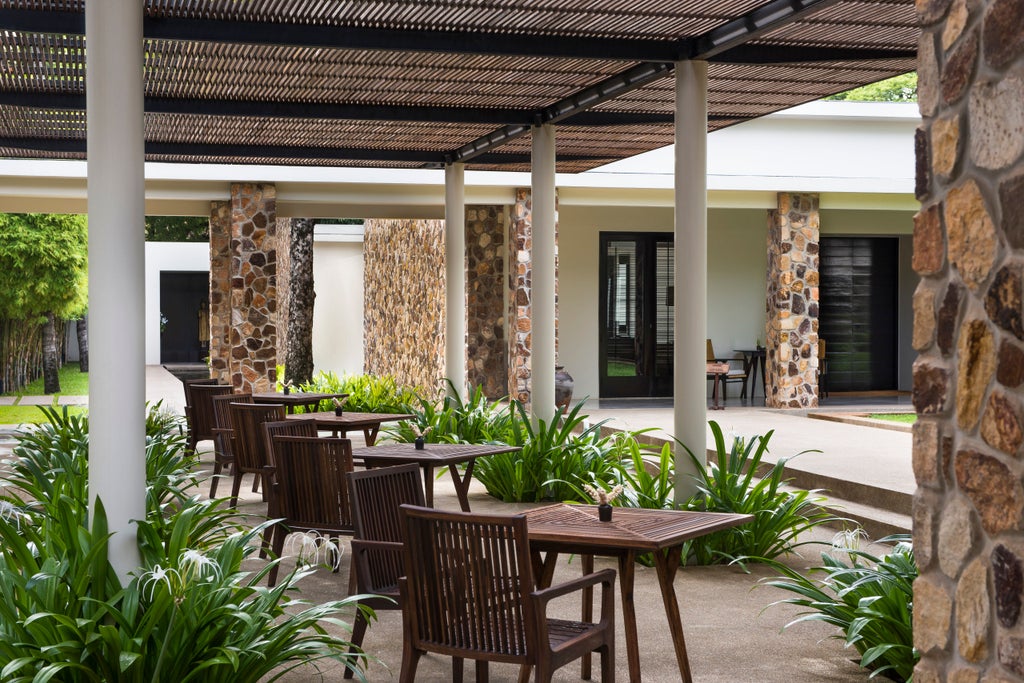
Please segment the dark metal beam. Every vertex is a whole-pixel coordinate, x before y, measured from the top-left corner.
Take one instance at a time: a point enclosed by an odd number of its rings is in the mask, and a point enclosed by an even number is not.
[[[459,107],[366,105],[289,102],[261,102],[222,99],[212,100],[146,97],[144,110],[148,113],[171,113],[192,115],[371,121],[383,121],[503,124],[514,123],[529,125],[536,117],[532,110]],[[25,107],[40,110],[52,109],[76,111],[85,111],[86,97],[79,94],[0,90],[0,105]],[[592,127],[669,124],[674,120],[671,113],[604,111],[583,111],[564,121],[570,125]]]
[[[590,108],[661,78],[672,71],[671,65],[663,63],[642,63],[617,75],[591,86],[538,111],[533,118],[533,126],[556,123],[581,113]],[[506,126],[461,147],[444,156],[447,163],[465,162],[528,133],[530,129],[528,125],[515,124]]]
[[[566,37],[491,32],[400,29],[258,22],[231,19],[221,20],[168,17],[145,17],[144,34],[146,38],[213,42],[252,43],[272,45],[373,50],[431,52],[566,58],[672,61],[678,58],[675,42],[670,40]]]
[[[517,33],[400,29],[264,22],[242,20],[146,16],[144,20],[144,37],[153,39],[272,45],[299,47],[475,54],[492,55],[635,61],[673,61],[679,58],[676,41],[657,39],[630,39],[546,36]],[[0,27],[6,30],[71,35],[84,34],[84,14],[79,12],[0,9]]]
[[[717,55],[760,37],[769,32],[840,0],[772,0],[766,4],[697,38],[680,40],[677,54],[692,60],[709,60]],[[646,61],[599,84],[583,90],[537,112],[535,124],[553,123],[572,116],[603,101],[642,87],[672,71],[673,65]],[[446,155],[446,163],[465,161],[487,152],[513,139],[523,136],[528,131],[521,126],[506,126],[467,144]],[[604,97],[605,90],[611,93],[609,97]]]
[[[875,48],[849,48],[827,47],[783,46],[756,44],[748,44],[735,47],[715,55],[709,61],[716,63],[749,64],[784,64],[846,61],[865,62],[870,61],[904,59],[916,59],[916,50],[906,50]]]
[[[840,0],[772,0],[766,4],[698,37],[680,41],[680,53],[694,60],[708,60],[725,51],[757,39],[770,32],[838,2]]]

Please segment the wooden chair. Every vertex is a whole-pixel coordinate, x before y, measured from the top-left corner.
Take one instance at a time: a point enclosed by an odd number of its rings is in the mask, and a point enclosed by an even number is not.
[[[262,427],[263,422],[284,421],[286,416],[285,407],[281,404],[263,404],[232,402],[229,407],[234,435],[232,467],[233,480],[232,493],[229,505],[235,508],[243,475],[249,473],[254,474],[252,491],[257,492],[265,467],[271,464]],[[266,490],[263,498],[266,500]]]
[[[525,515],[489,515],[445,511],[402,505],[405,538],[405,575],[400,581],[404,643],[400,683],[414,683],[418,661],[426,651],[453,656],[453,679],[461,680],[463,658],[476,660],[477,680],[486,680],[488,661],[520,663],[519,683],[528,681],[531,666],[536,669],[536,682],[547,683],[556,669],[594,650],[601,653],[602,682],[614,681],[614,570],[605,569],[547,589],[535,590]],[[602,584],[601,619],[595,623],[548,619],[546,613],[549,601],[598,584]]]
[[[186,397],[185,414],[188,427],[188,448],[194,451],[199,441],[210,440],[214,439],[215,422],[213,413],[212,398],[231,394],[233,389],[230,385],[214,383],[214,380],[205,380],[205,384],[197,380],[187,380],[184,384]]]
[[[252,393],[244,394],[232,394],[212,397],[212,404],[215,426],[214,431],[214,468],[211,480],[210,498],[215,498],[219,481],[225,468],[230,466],[234,462],[235,438],[231,416],[230,405],[233,402],[253,404]]]
[[[399,608],[398,578],[404,575],[401,504],[425,506],[424,491],[419,464],[406,464],[351,472],[347,475],[351,501],[354,535],[351,545],[352,551],[351,570],[356,578],[356,592],[376,596],[359,600],[359,604],[368,606],[376,610]],[[350,654],[360,648],[368,625],[361,608],[356,613],[351,639]],[[352,670],[345,670],[344,678],[352,678]]]
[[[274,465],[274,445],[273,440],[275,436],[293,436],[316,437],[320,435],[313,419],[307,420],[286,419],[282,421],[266,422],[262,423],[266,451],[268,455],[268,463]]]
[[[727,394],[727,386],[729,382],[742,382],[741,396],[745,397],[746,393],[748,377],[747,369],[743,365],[742,359],[734,358],[720,358],[716,356],[711,339],[706,339],[706,354],[708,363],[727,363],[731,366],[729,372],[721,378],[722,388],[722,399],[724,404]],[[708,375],[707,380],[715,380],[715,375]],[[739,368],[734,364],[740,363]]]
[[[281,520],[270,529],[270,543],[275,557],[281,557],[285,539],[289,533],[314,531],[336,539],[341,534],[351,535],[353,531],[351,508],[345,477],[353,469],[351,441],[347,438],[290,436],[273,436],[275,462],[265,467],[265,489],[268,493],[268,517]],[[269,586],[275,585],[279,566],[275,564],[268,577]]]

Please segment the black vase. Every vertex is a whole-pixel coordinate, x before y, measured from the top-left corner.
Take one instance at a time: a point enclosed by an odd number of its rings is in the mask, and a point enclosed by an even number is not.
[[[425,442],[423,436],[415,437],[414,446],[416,450],[423,450],[425,446]]]
[[[283,387],[283,394],[285,395],[289,395],[290,393],[290,387],[286,385],[284,386]]]
[[[610,522],[612,518],[612,512],[613,508],[610,504],[604,503],[605,504],[598,504],[599,520],[603,522]]]
[[[344,409],[341,407],[336,407],[334,410],[335,415],[339,417],[343,417]]]

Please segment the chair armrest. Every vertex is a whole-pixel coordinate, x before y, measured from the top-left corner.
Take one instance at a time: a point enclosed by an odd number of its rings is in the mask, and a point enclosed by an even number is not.
[[[612,569],[606,569],[585,575],[548,588],[536,590],[531,593],[531,598],[537,601],[538,606],[543,606],[554,599],[588,587],[603,583],[609,588],[614,582],[616,572]]]

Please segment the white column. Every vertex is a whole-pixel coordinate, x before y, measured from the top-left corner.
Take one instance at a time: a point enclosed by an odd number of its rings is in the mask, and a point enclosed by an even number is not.
[[[445,169],[445,245],[446,283],[445,376],[451,381],[458,396],[466,398],[466,272],[464,163],[448,164]]]
[[[535,419],[551,420],[555,410],[555,253],[556,202],[555,167],[556,158],[555,129],[551,124],[532,128],[531,182],[532,186],[532,232],[531,341],[531,411]]]
[[[706,389],[707,261],[706,151],[707,117],[707,63],[702,61],[684,61],[676,63],[675,164],[674,303],[674,436],[704,461],[706,454]],[[676,500],[685,500],[696,491],[693,476],[695,469],[689,457],[680,447],[675,452]]]
[[[139,565],[135,527],[130,520],[145,518],[145,494],[144,177],[143,65],[143,2],[87,2],[86,6],[87,70],[87,116],[89,251],[90,412],[89,481],[90,504],[101,498],[112,535],[109,544],[109,558],[122,579]]]

